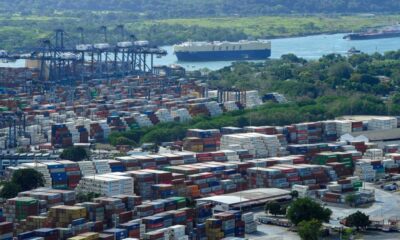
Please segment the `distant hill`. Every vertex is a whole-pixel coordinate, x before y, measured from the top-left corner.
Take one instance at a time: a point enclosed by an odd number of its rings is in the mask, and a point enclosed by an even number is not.
[[[57,11],[74,11],[78,10],[97,11],[128,11],[131,13],[136,13],[138,17],[157,18],[175,18],[190,17],[223,16],[230,16],[234,15],[249,16],[296,13],[300,14],[323,13],[360,13],[373,12],[377,13],[388,12],[400,12],[400,0],[17,0],[2,0],[0,3],[0,11],[12,13],[15,12],[20,12],[28,14],[33,13],[37,13],[48,14]]]

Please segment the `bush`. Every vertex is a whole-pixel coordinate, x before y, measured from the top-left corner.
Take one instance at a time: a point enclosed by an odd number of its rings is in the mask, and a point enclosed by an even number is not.
[[[77,162],[77,161],[81,161],[88,158],[89,157],[87,151],[82,147],[70,147],[68,148],[63,150],[62,155],[61,153],[60,158]]]
[[[2,187],[1,191],[0,192],[0,197],[6,199],[12,198],[16,197],[21,190],[21,188],[18,184],[11,182],[6,182]]]
[[[299,198],[290,204],[287,212],[287,216],[291,222],[297,225],[302,221],[306,221],[317,220],[323,222],[329,222],[332,213],[330,209],[322,207],[320,204],[309,198]]]
[[[298,233],[302,240],[318,240],[320,233],[322,225],[323,224],[319,221],[314,219],[307,221],[301,221],[298,225],[297,227]]]
[[[16,171],[15,171],[12,177],[12,183],[17,185],[20,186],[20,190],[22,191],[26,191],[40,187],[43,187],[45,182],[42,174],[33,169],[20,169]]]

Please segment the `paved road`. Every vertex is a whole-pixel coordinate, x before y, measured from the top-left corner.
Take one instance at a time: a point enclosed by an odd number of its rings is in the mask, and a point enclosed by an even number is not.
[[[294,232],[289,231],[287,228],[277,226],[261,224],[262,225],[258,225],[258,232],[255,234],[246,234],[246,238],[253,240],[300,240],[299,236]]]
[[[365,188],[371,188],[375,189],[376,201],[373,205],[367,208],[355,208],[341,207],[327,206],[333,211],[331,224],[336,225],[340,225],[339,220],[357,211],[360,211],[373,217],[382,217],[386,220],[392,217],[400,217],[400,193],[393,193],[384,191],[376,188],[371,184],[367,184]],[[297,233],[289,231],[287,228],[277,226],[260,224],[262,225],[258,225],[258,233],[246,235],[249,239],[260,240],[300,240]],[[364,235],[362,239],[369,240],[400,240],[400,233],[369,232]],[[261,210],[260,212],[255,213],[255,215],[263,214]]]
[[[363,240],[399,240],[400,238],[400,233],[393,233],[375,232],[368,232],[363,234]]]
[[[371,207],[365,208],[356,208],[338,207],[328,206],[333,212],[332,219],[343,218],[357,211],[365,212],[364,213],[373,217],[382,217],[387,220],[391,217],[396,217],[400,216],[400,193],[395,193],[387,192],[380,189],[375,188],[373,186],[372,184],[367,184],[366,188],[374,188],[375,190],[375,195],[376,201]],[[337,221],[332,221],[333,225]]]

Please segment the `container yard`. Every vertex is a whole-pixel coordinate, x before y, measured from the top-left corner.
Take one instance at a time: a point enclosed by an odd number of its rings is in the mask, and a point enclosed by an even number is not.
[[[80,143],[106,142],[110,133],[124,131],[133,126],[140,127],[146,127],[168,122],[187,122],[196,116],[203,115],[214,117],[229,111],[233,111],[245,108],[251,108],[262,104],[261,98],[256,90],[247,93],[245,98],[227,102],[217,101],[213,98],[207,97],[207,88],[192,79],[182,79],[172,76],[159,76],[155,75],[147,77],[142,76],[118,78],[110,80],[94,79],[76,86],[76,93],[72,103],[69,88],[63,85],[57,86],[54,92],[42,94],[38,92],[27,94],[23,92],[23,86],[19,86],[13,94],[2,94],[0,105],[7,105],[8,111],[14,111],[22,105],[23,116],[9,116],[13,121],[4,126],[0,124],[0,149],[11,149],[17,147],[35,146],[42,149],[48,148],[48,144],[53,148],[64,148]],[[206,143],[207,146],[213,143]]]
[[[76,162],[61,159],[55,155],[40,156],[29,158],[4,166],[4,179],[11,179],[13,173],[20,169],[34,169],[43,175],[45,187],[19,193],[17,197],[6,200],[2,210],[3,221],[0,230],[5,239],[10,236],[20,239],[138,239],[225,239],[231,237],[243,238],[258,233],[255,213],[267,203],[273,201],[284,203],[292,201],[291,191],[296,190],[300,196],[311,197],[324,203],[347,206],[347,196],[354,196],[354,206],[373,204],[379,196],[373,188],[365,188],[365,185],[400,173],[400,160],[399,145],[391,142],[382,146],[372,141],[340,137],[352,133],[368,133],[382,125],[379,131],[392,131],[394,118],[373,118],[371,124],[358,120],[335,120],[279,126],[268,126],[224,127],[220,129],[188,129],[182,142],[184,151],[173,151],[165,149],[156,153],[134,152],[106,159],[92,159]],[[125,131],[128,123],[139,124],[146,116],[145,125],[153,125],[162,122],[175,121],[170,112],[162,110],[150,111],[127,118],[105,116],[106,120],[93,121],[80,117],[73,125],[70,120],[52,125],[48,130],[49,142],[53,148],[62,148],[78,142],[104,141],[112,131]],[[88,193],[97,194],[94,198],[87,201],[80,201],[78,196]],[[42,121],[48,123],[54,120]]]
[[[143,143],[140,150],[120,144],[109,150],[109,135],[170,123],[189,123],[192,119],[217,117],[226,113],[258,107],[271,96],[279,103],[287,103],[285,97],[277,93],[262,97],[257,90],[244,91],[236,89],[210,89],[204,78],[183,74],[174,67],[161,67],[147,66],[140,70],[142,74],[109,75],[75,82],[74,90],[67,84],[58,84],[44,92],[33,86],[28,94],[26,84],[18,78],[8,84],[14,88],[14,92],[1,92],[0,106],[5,110],[0,127],[0,172],[3,180],[12,181],[14,173],[24,169],[32,169],[43,175],[43,187],[19,192],[16,197],[5,199],[1,207],[0,226],[0,239],[37,240],[100,240],[117,239],[160,240],[164,239],[185,240],[249,239],[258,234],[266,234],[265,226],[260,227],[256,220],[267,203],[288,204],[296,198],[292,196],[294,190],[302,197],[309,197],[331,208],[367,206],[366,209],[379,209],[384,193],[396,184],[378,186],[377,182],[400,175],[400,126],[398,117],[386,116],[347,116],[331,120],[297,123],[281,126],[253,126],[250,122],[241,127],[225,126],[217,129],[187,128],[172,142]],[[74,146],[83,147],[89,156],[81,161],[64,160],[59,154]],[[5,76],[10,80],[31,70],[32,79],[39,79],[36,69],[9,70]],[[138,42],[143,51],[139,56],[154,55],[146,42]],[[92,45],[100,51],[111,51],[110,44]],[[120,42],[115,51],[122,48],[130,49],[130,42]],[[113,71],[117,71],[121,63],[115,62]],[[94,149],[99,145],[106,146],[104,150]],[[353,200],[349,204],[349,195]]]
[[[398,146],[392,144],[380,150],[375,144],[355,142],[341,142],[292,144],[289,139],[285,149],[277,138],[281,130],[270,127],[249,127],[242,129],[233,129],[189,130],[187,136],[203,139],[211,138],[221,141],[220,146],[229,146],[230,149],[207,152],[177,152],[123,156],[108,160],[102,160],[75,162],[63,160],[48,161],[41,163],[27,163],[5,169],[8,175],[19,168],[34,168],[45,176],[47,187],[20,193],[18,197],[7,200],[3,208],[4,222],[14,227],[10,229],[4,226],[4,234],[15,236],[19,239],[43,238],[48,239],[148,239],[172,238],[179,239],[221,239],[229,237],[243,237],[258,231],[252,211],[271,201],[287,202],[291,200],[290,190],[294,189],[304,196],[310,196],[330,204],[345,204],[346,195],[355,194],[357,204],[375,203],[375,191],[363,188],[364,182],[371,182],[381,178],[386,174],[400,173]],[[100,196],[88,202],[78,202],[76,195],[88,192],[96,193]],[[195,205],[188,205],[187,199],[197,200]],[[279,148],[284,148],[284,152],[277,152]],[[261,146],[259,151],[255,151],[256,146]],[[232,139],[225,140],[224,136]]]

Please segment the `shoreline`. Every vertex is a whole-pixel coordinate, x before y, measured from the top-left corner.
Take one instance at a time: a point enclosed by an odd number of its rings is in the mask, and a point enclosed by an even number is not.
[[[324,32],[316,33],[307,34],[303,34],[288,36],[283,36],[285,35],[269,37],[266,38],[267,40],[286,39],[294,38],[309,37],[321,35],[328,35],[343,34],[347,34],[350,32],[333,31],[328,31]]]
[[[326,32],[315,33],[305,34],[301,34],[289,36],[285,35],[275,36],[256,38],[241,39],[235,40],[235,41],[246,40],[267,40],[286,39],[296,38],[309,37],[322,35],[326,35],[345,34],[349,34],[349,32],[335,31],[324,31]],[[164,44],[158,44],[160,47],[171,46],[182,43],[183,42],[174,42],[176,43]],[[214,40],[223,42],[224,41],[229,41],[227,40]],[[198,40],[199,42],[204,42],[201,40]],[[209,42],[208,41],[204,41],[205,42]],[[235,42],[233,41],[231,41],[231,42]]]

